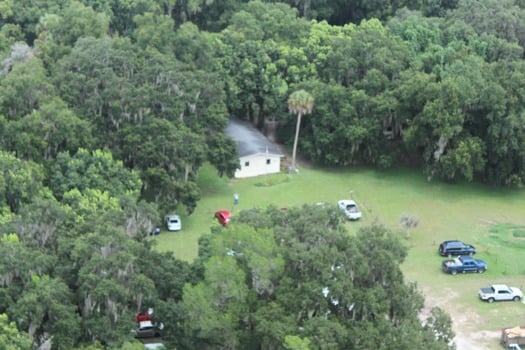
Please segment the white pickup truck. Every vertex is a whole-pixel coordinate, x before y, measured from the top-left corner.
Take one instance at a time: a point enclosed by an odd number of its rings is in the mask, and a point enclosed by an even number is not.
[[[523,295],[522,291],[518,288],[500,284],[496,284],[485,288],[481,288],[478,293],[480,299],[487,302],[491,303],[495,301],[518,301],[522,299]]]

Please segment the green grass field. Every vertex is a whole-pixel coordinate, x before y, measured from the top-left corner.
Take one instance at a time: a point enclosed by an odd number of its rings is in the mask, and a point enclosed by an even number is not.
[[[195,212],[189,217],[181,210],[183,230],[177,233],[164,232],[155,238],[158,242],[157,249],[161,251],[173,251],[176,257],[190,261],[196,257],[198,237],[209,232],[212,225],[218,225],[213,218],[214,210],[225,209],[233,211],[233,215],[240,210],[255,207],[265,207],[271,204],[281,208],[322,201],[336,204],[339,199],[351,198],[357,201],[363,213],[362,221],[346,223],[349,233],[355,233],[362,226],[377,222],[389,227],[409,248],[409,255],[402,267],[407,281],[417,282],[426,295],[452,315],[459,314],[471,315],[477,321],[464,326],[468,331],[489,330],[525,324],[525,306],[521,303],[504,303],[486,304],[477,300],[477,291],[480,287],[494,283],[504,283],[525,289],[525,191],[501,189],[473,184],[450,184],[437,181],[428,182],[423,174],[407,170],[391,170],[383,172],[369,169],[335,170],[303,168],[299,174],[280,174],[240,180],[219,179],[212,167],[204,167],[200,175],[200,185],[203,190],[202,197]],[[440,265],[442,258],[436,252],[440,242],[448,239],[459,239],[475,245],[478,251],[476,257],[486,261],[489,268],[486,273],[451,276],[441,272]],[[418,218],[419,226],[411,230],[409,238],[399,223],[401,214],[409,214]],[[479,349],[499,349],[498,338],[489,344],[480,344]],[[234,207],[233,193],[240,194],[240,203]]]

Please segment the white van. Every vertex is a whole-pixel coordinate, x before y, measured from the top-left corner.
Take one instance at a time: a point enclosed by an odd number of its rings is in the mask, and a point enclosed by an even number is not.
[[[165,217],[166,224],[168,231],[180,231],[182,228],[181,220],[179,215],[174,214],[170,214]]]

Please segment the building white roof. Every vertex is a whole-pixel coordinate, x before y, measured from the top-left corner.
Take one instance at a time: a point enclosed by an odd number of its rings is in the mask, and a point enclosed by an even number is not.
[[[237,149],[239,157],[243,157],[258,154],[266,154],[279,156],[283,156],[283,155],[279,148],[269,140],[249,122],[240,120],[236,118],[230,118],[229,122],[225,130],[225,134],[231,137],[237,144]]]

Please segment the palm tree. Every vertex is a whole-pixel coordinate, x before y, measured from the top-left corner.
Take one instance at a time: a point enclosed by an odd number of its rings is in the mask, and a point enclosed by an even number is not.
[[[296,170],[296,153],[299,135],[300,126],[302,114],[303,115],[311,113],[314,104],[314,100],[313,96],[306,91],[301,89],[292,93],[288,99],[288,106],[290,113],[297,114],[297,120],[295,137],[293,146],[292,159],[292,170]]]

